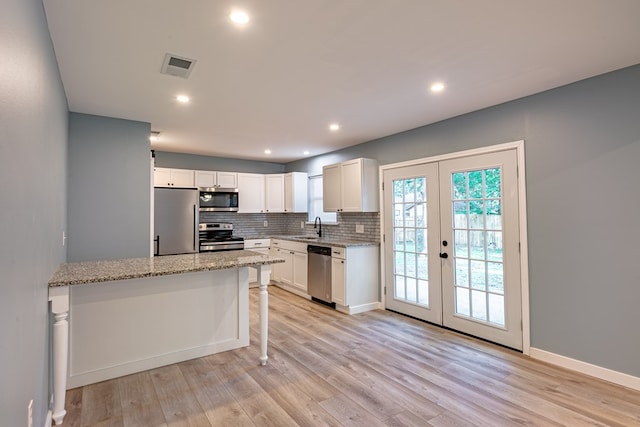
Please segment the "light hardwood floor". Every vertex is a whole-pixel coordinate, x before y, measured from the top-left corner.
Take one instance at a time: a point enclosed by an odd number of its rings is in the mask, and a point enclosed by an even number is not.
[[[241,349],[168,366],[67,391],[67,415],[62,426],[370,426],[586,426],[640,426],[640,393],[530,359],[518,353],[389,312],[377,311],[348,316],[270,286],[270,328],[269,364],[264,367],[259,366],[257,327],[257,289],[251,289],[251,346]]]

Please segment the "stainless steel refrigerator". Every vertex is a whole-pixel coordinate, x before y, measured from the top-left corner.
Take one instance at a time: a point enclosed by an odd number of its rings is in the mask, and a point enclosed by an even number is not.
[[[154,188],[154,255],[160,255],[181,254],[198,252],[198,226],[199,220],[198,207],[199,193],[197,189],[175,188]]]

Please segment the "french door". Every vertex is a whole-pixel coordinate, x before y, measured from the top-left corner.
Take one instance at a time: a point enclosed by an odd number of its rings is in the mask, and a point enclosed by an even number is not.
[[[441,263],[438,252],[440,237],[438,170],[437,162],[413,166],[386,170],[384,176],[385,237],[386,282],[387,286],[386,308],[437,324],[442,324],[442,306]],[[393,284],[391,294],[389,294],[389,284]]]
[[[522,318],[519,243],[517,165],[516,150],[509,150],[384,170],[385,248],[385,262],[386,308],[517,349],[522,349]]]

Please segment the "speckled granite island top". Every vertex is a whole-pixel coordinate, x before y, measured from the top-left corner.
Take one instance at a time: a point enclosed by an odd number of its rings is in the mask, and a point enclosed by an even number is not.
[[[94,261],[67,263],[61,265],[48,282],[49,287],[85,284],[121,280],[195,272],[280,263],[284,263],[284,259],[247,250],[230,251],[164,256],[149,258],[136,258],[113,260]]]

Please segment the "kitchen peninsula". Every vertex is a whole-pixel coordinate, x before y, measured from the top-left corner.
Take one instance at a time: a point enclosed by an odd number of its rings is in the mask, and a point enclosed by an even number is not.
[[[49,282],[49,298],[53,315],[53,338],[54,422],[60,425],[66,412],[64,408],[66,389],[97,382],[124,375],[249,345],[249,311],[248,268],[257,269],[260,288],[259,305],[260,333],[260,362],[263,366],[267,361],[268,305],[267,287],[272,264],[285,261],[280,258],[245,250],[167,256],[159,257],[70,263],[61,265]]]

